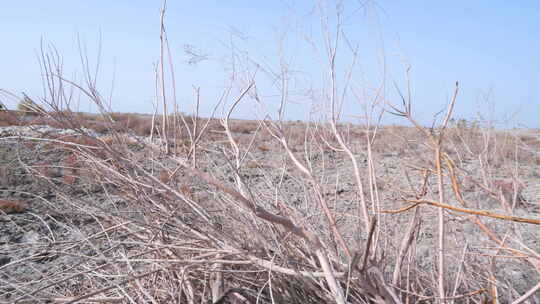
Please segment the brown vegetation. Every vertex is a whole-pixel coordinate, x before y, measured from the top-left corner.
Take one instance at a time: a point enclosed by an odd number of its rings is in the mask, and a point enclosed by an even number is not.
[[[71,86],[49,62],[61,62],[57,53],[43,54],[44,74],[63,85],[50,84],[48,102],[49,113],[39,110],[41,117],[24,117],[24,124],[46,124],[71,130],[71,135],[48,134],[32,139],[43,146],[28,145],[27,157],[17,139],[10,142],[18,153],[6,163],[19,165],[44,182],[35,201],[43,214],[23,214],[13,231],[21,231],[19,225],[37,222],[32,242],[7,244],[5,252],[16,259],[2,259],[0,300],[13,303],[40,302],[223,303],[232,298],[250,303],[377,303],[393,304],[427,302],[449,303],[524,302],[539,290],[540,255],[531,243],[537,243],[539,220],[528,208],[522,175],[533,176],[538,167],[519,166],[538,156],[536,140],[464,120],[451,121],[459,90],[457,83],[443,120],[433,127],[421,126],[411,111],[411,98],[396,88],[401,99],[392,104],[378,94],[360,107],[401,117],[408,126],[373,125],[376,113],[356,124],[340,122],[340,110],[355,81],[335,85],[336,79],[348,79],[349,74],[335,76],[318,92],[328,106],[321,114],[325,121],[284,122],[281,104],[275,121],[230,120],[235,108],[243,99],[277,95],[258,93],[257,80],[232,75],[243,88],[236,97],[226,90],[228,112],[220,120],[168,111],[164,67],[168,43],[161,9],[160,58],[157,81],[163,112],[155,116],[107,112],[90,73],[80,89],[104,112],[100,115],[66,111],[63,89]],[[324,25],[327,53],[324,74],[333,77],[340,71],[335,65],[339,41],[344,40],[340,12],[335,13],[336,29],[330,30]],[[277,93],[285,104],[292,95],[287,89],[293,76],[284,62],[271,81],[279,84]],[[0,202],[0,209],[9,214],[26,210],[15,201]],[[248,75],[262,66],[247,59],[242,68]],[[47,168],[63,168],[58,180]],[[22,124],[5,114],[0,122]],[[87,133],[83,127],[100,132],[97,138]],[[132,134],[146,137],[135,144]],[[8,223],[16,222],[18,215],[10,215]],[[200,96],[196,89],[197,107]]]
[[[84,135],[69,135],[47,134],[43,139],[51,151],[63,150],[60,181],[70,187],[104,189],[110,194],[117,193],[129,202],[129,212],[139,212],[150,222],[159,223],[165,219],[176,228],[169,228],[167,233],[180,236],[183,241],[198,243],[202,233],[210,238],[198,245],[200,252],[176,248],[172,257],[166,246],[145,258],[159,260],[178,259],[189,254],[195,257],[192,262],[210,266],[216,261],[220,261],[218,266],[229,271],[247,272],[243,277],[226,276],[230,287],[238,288],[247,279],[257,285],[269,279],[249,276],[250,271],[273,271],[275,288],[286,290],[301,288],[311,297],[311,303],[330,299],[317,287],[307,285],[305,280],[291,274],[306,272],[306,276],[324,278],[326,274],[319,264],[300,267],[287,264],[286,259],[304,259],[314,253],[309,248],[330,239],[335,246],[328,249],[336,254],[336,260],[329,262],[335,269],[336,289],[346,281],[347,270],[338,260],[356,259],[359,254],[347,249],[355,243],[349,234],[351,210],[341,210],[339,206],[331,207],[348,188],[342,186],[333,193],[317,179],[309,179],[309,174],[321,174],[322,179],[333,176],[316,168],[324,169],[313,159],[302,159],[296,166],[290,158],[293,167],[276,176],[268,185],[293,178],[307,189],[303,195],[319,202],[308,207],[309,211],[322,208],[320,217],[311,224],[333,222],[338,229],[319,230],[296,225],[288,217],[303,211],[289,201],[287,196],[279,196],[276,206],[263,203],[268,193],[252,188],[247,193],[237,181],[250,185],[244,174],[257,175],[261,168],[275,168],[277,163],[268,163],[266,157],[281,148],[293,158],[302,155],[306,146],[313,148],[312,157],[325,157],[325,161],[331,162],[340,144],[335,135],[324,126],[315,131],[295,124],[283,124],[283,139],[291,146],[284,146],[270,135],[272,131],[260,132],[252,143],[252,133],[240,132],[221,143],[208,140],[216,135],[223,139],[223,128],[216,125],[199,145],[222,149],[233,147],[231,139],[243,148],[252,147],[248,152],[249,156],[266,155],[264,160],[247,160],[239,167],[241,171],[221,175],[211,164],[210,160],[200,155],[197,164],[205,169],[190,166],[176,158],[162,154],[158,147],[145,146],[142,153],[153,153],[160,158],[150,159],[121,151],[133,151],[129,137],[114,130],[108,135],[95,138]],[[471,209],[465,195],[481,191],[500,201],[500,206],[511,206],[514,199],[518,199],[518,208],[527,202],[523,197],[524,184],[508,179],[492,179],[489,184],[475,182],[471,188],[471,178],[449,159],[450,155],[463,159],[477,150],[467,148],[477,140],[453,136],[446,154],[441,154],[441,159],[429,157],[430,143],[422,132],[411,127],[389,126],[376,131],[364,131],[362,126],[344,126],[338,128],[343,135],[344,143],[356,151],[363,151],[369,137],[372,144],[371,158],[398,155],[405,158],[403,164],[412,168],[409,174],[424,173],[415,180],[411,180],[412,193],[397,189],[395,183],[380,180],[365,189],[365,194],[372,191],[400,193],[407,209],[426,204],[449,210],[514,221],[516,217]],[[500,144],[487,145],[486,165],[504,167],[510,156],[502,146],[504,140],[516,147],[521,142],[511,140],[500,131],[493,133]],[[377,281],[362,270],[364,263],[354,267],[355,280],[350,288],[373,288],[370,292],[351,295],[355,299],[377,294],[376,290],[388,283]],[[430,176],[437,176],[439,165],[449,180],[443,183],[448,195],[464,202],[466,207],[449,205],[448,201],[431,198],[437,191]],[[192,266],[191,278],[201,282],[187,280],[202,294],[192,297],[202,299],[205,286],[213,282],[201,275],[209,268]],[[173,150],[192,162],[191,140],[172,141]],[[52,169],[56,164],[44,162],[32,165],[41,179],[52,179],[56,177]],[[394,264],[393,284],[407,284],[402,264]],[[405,209],[381,209],[381,215],[401,217]],[[489,234],[497,244],[502,244],[482,219],[475,223]],[[486,284],[474,284],[476,290],[470,291],[470,297],[485,293]],[[98,204],[92,206],[92,216],[98,218],[111,218],[111,214],[100,214]],[[22,212],[26,209],[15,204],[7,204],[4,212]],[[419,241],[417,227],[401,238]],[[131,117],[116,114],[117,122],[130,126]],[[252,121],[243,129],[240,121],[235,121],[237,131],[252,130]],[[213,240],[227,240],[225,247],[211,245]],[[192,235],[179,227],[199,227]],[[415,299],[423,298],[412,294],[403,293],[400,297]],[[271,250],[280,247],[280,255],[270,258]],[[78,199],[74,196],[65,196],[68,206]],[[246,287],[237,289],[249,296],[255,294]],[[123,212],[112,217],[116,221],[125,221]],[[242,153],[228,160],[230,165],[241,159]],[[311,162],[305,175],[302,166],[303,160]],[[253,236],[253,240],[234,239],[239,235]],[[74,123],[83,122],[78,114],[72,113]],[[381,269],[382,265],[367,261],[369,267]],[[425,280],[419,269],[410,274]],[[212,258],[198,263],[196,258],[209,255]],[[421,283],[415,283],[415,293],[421,292]],[[409,242],[401,247],[400,252],[408,251]],[[384,228],[372,223],[371,231]],[[255,218],[245,216],[245,210],[250,210]],[[212,161],[226,164],[219,156]],[[373,248],[366,244],[365,250],[384,250]],[[300,245],[299,239],[305,239],[307,246]],[[230,260],[223,257],[224,252],[234,258]],[[86,120],[99,120],[85,114]],[[262,226],[257,231],[251,223]],[[216,196],[218,201],[204,199]],[[140,233],[136,238],[147,238]],[[35,148],[35,142],[26,148]],[[153,166],[163,169],[152,171]],[[157,227],[154,235],[161,233]],[[411,158],[411,150],[417,161]],[[528,218],[517,218],[524,222]],[[146,250],[143,245],[138,251]],[[387,293],[386,298],[395,296]],[[532,259],[532,265],[539,264]],[[265,290],[264,297],[270,296]],[[265,169],[266,174],[274,174]],[[289,234],[294,231],[294,238]]]
[[[26,206],[23,202],[19,201],[11,200],[0,200],[0,213],[10,214],[23,212],[26,210]]]
[[[21,124],[20,117],[19,119],[20,114],[19,112],[7,110],[0,110],[0,127],[9,126],[16,126]]]

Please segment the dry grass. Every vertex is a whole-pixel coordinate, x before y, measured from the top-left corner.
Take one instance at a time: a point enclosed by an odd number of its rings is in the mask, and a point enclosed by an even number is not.
[[[327,121],[296,122],[231,120],[231,115],[243,98],[276,95],[259,93],[255,78],[230,77],[243,80],[238,97],[227,91],[222,105],[229,110],[220,120],[164,111],[155,117],[130,113],[108,113],[89,73],[84,84],[75,86],[56,73],[62,70],[58,52],[42,53],[42,64],[49,88],[44,98],[50,111],[37,116],[6,111],[0,112],[0,125],[47,125],[70,130],[70,135],[46,134],[26,145],[20,145],[21,137],[9,136],[4,140],[15,147],[15,155],[1,173],[3,179],[20,183],[25,176],[39,183],[38,194],[32,194],[32,213],[11,202],[5,203],[4,212],[24,212],[9,215],[15,233],[23,231],[30,241],[6,242],[5,252],[16,259],[0,259],[0,301],[11,303],[61,302],[150,303],[416,303],[420,302],[457,303],[494,303],[530,298],[539,289],[521,276],[539,277],[540,255],[528,242],[533,238],[527,228],[539,225],[540,221],[521,207],[528,207],[520,177],[523,162],[538,163],[537,140],[463,121],[450,121],[458,90],[458,84],[442,125],[428,129],[418,124],[411,112],[410,98],[403,96],[399,106],[386,105],[412,126],[384,126],[344,124],[339,121],[338,109],[350,92],[338,92],[334,80],[327,83],[330,107]],[[99,115],[69,111],[65,88],[78,87],[103,113]],[[161,11],[161,53],[156,83],[163,85],[167,44],[163,7]],[[283,65],[272,81],[278,85],[282,101],[288,100],[288,67]],[[328,70],[324,75],[336,75],[334,38],[328,32]],[[376,95],[366,109],[378,109],[384,98]],[[336,35],[342,35],[340,14],[336,14]],[[166,92],[160,92],[159,100],[166,109]],[[346,79],[352,75],[337,75],[336,79]],[[100,133],[93,137],[85,128]],[[250,74],[250,60],[244,68]],[[196,89],[197,107],[200,95]]]
[[[251,134],[257,130],[258,128],[258,124],[260,124],[256,121],[243,121],[237,120],[232,123],[230,127],[231,132],[236,133],[247,134]]]
[[[22,202],[21,201],[7,200],[0,200],[0,213],[9,214],[17,213],[21,213],[25,211],[27,209],[26,205]]]
[[[82,135],[58,136],[51,135],[47,138],[63,142],[54,148],[66,151],[62,163],[61,183],[70,187],[101,189],[110,195],[118,195],[122,203],[90,201],[61,187],[55,188],[60,200],[55,203],[58,212],[75,211],[80,219],[90,218],[102,229],[96,234],[87,234],[86,239],[97,245],[92,253],[85,254],[85,241],[69,246],[60,245],[55,251],[67,256],[77,256],[73,262],[77,267],[69,272],[57,272],[46,280],[33,281],[35,288],[26,293],[10,292],[10,299],[28,299],[30,294],[49,300],[75,301],[100,298],[110,301],[133,299],[136,303],[150,298],[157,302],[183,301],[208,302],[213,298],[212,293],[217,292],[233,298],[257,299],[262,302],[315,303],[332,301],[321,265],[314,258],[312,248],[298,236],[293,236],[286,226],[249,212],[238,202],[244,197],[273,213],[290,216],[319,208],[311,203],[302,208],[286,203],[290,198],[286,192],[276,197],[277,205],[268,205],[263,198],[272,196],[264,189],[249,188],[249,196],[241,195],[234,181],[238,178],[249,187],[250,181],[213,166],[217,159],[215,154],[204,155],[198,162],[204,169],[191,168],[182,163],[185,158],[164,155],[158,146],[145,146],[143,150],[160,157],[150,158],[138,157],[126,141],[119,141],[113,136],[98,139]],[[384,264],[401,259],[397,255],[386,262],[362,259],[364,250],[381,250],[379,254],[394,255],[386,249],[364,246],[350,258],[360,258],[352,269],[347,268],[347,257],[338,253],[337,239],[332,230],[320,227],[325,218],[318,216],[304,224],[320,238],[331,255],[331,263],[339,288],[349,289],[348,302],[361,302],[375,296],[393,298],[392,294],[384,294],[380,288],[389,287],[387,270],[395,270],[396,264]],[[413,301],[435,299],[429,276],[421,264],[415,261],[407,263],[407,273],[400,267],[395,283],[401,288],[393,290],[402,299]],[[374,152],[410,155],[410,147],[420,144],[422,136],[410,127],[386,127],[373,134]],[[488,282],[470,272],[455,296],[479,300],[488,288]],[[351,211],[340,211],[337,206],[329,209],[334,216],[347,245],[355,246],[354,238],[348,238],[347,228]],[[489,189],[495,198],[500,190],[507,201],[516,196],[512,183],[495,180]],[[306,188],[304,195],[315,200],[313,184],[316,180],[304,180],[298,171],[293,170],[280,178],[297,180]],[[253,153],[269,153],[278,142],[263,136],[256,138]],[[362,126],[348,132],[347,141],[361,146],[365,144]],[[294,124],[287,135],[291,143],[301,136],[290,136],[297,131],[305,139],[310,133]],[[309,137],[308,145],[323,147],[331,142],[320,135]],[[275,163],[248,161],[244,165],[246,169],[259,170],[262,166],[275,167]],[[376,186],[379,191],[396,191],[395,186],[381,182]],[[43,179],[52,179],[51,174],[40,169],[35,171]],[[418,242],[419,229],[411,228],[411,241]],[[382,272],[382,278],[364,271],[364,267]],[[502,153],[501,146],[493,145],[489,153]],[[434,170],[434,162],[425,162],[426,170]],[[197,175],[203,171],[212,172],[212,176]],[[412,242],[399,252],[405,254]],[[426,193],[437,192],[430,185]],[[73,114],[73,121],[81,121],[80,117]],[[96,269],[90,274],[85,274],[85,269]],[[118,121],[129,121],[128,114]],[[119,251],[118,243],[128,247]],[[462,261],[470,267],[474,268],[470,261]],[[217,288],[218,284],[225,284],[226,289]],[[414,182],[422,184],[420,175]],[[42,168],[55,166],[45,163]],[[340,131],[345,132],[349,127],[344,126]],[[61,295],[52,292],[53,286]],[[329,178],[323,171],[321,178]],[[403,234],[397,239],[408,239]],[[210,145],[206,140],[200,145]],[[392,237],[384,242],[394,242]],[[391,218],[401,215],[385,215]],[[522,190],[520,183],[517,194]]]
[[[20,118],[21,114],[20,112],[5,110],[1,110],[0,113],[0,126],[4,127],[5,126],[16,126],[21,124]]]

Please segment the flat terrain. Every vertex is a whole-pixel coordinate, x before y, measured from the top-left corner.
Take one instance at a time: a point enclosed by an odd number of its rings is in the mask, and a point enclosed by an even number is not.
[[[221,291],[239,288],[266,303],[273,296],[271,289],[288,291],[280,295],[283,301],[291,301],[290,286],[304,286],[306,292],[326,287],[315,279],[289,278],[285,273],[263,267],[261,261],[272,261],[277,266],[298,271],[316,271],[319,266],[306,248],[306,244],[281,226],[263,221],[231,195],[203,180],[181,165],[186,162],[248,198],[254,203],[273,214],[290,218],[320,236],[338,272],[346,271],[347,258],[320,203],[321,197],[326,203],[345,244],[353,253],[366,250],[368,235],[358,206],[363,198],[377,223],[371,246],[373,251],[368,263],[380,270],[385,281],[399,286],[403,298],[429,301],[436,289],[438,208],[424,203],[407,210],[413,200],[438,201],[438,182],[432,150],[421,133],[411,127],[389,126],[369,131],[373,139],[368,150],[365,130],[360,126],[343,126],[342,131],[357,162],[363,189],[360,193],[351,159],[323,129],[312,129],[301,123],[287,123],[286,135],[292,155],[308,166],[313,180],[302,173],[280,143],[264,127],[253,121],[232,121],[230,133],[238,146],[238,151],[227,137],[223,127],[213,120],[196,146],[185,131],[181,137],[170,137],[170,153],[166,154],[158,135],[151,139],[147,129],[132,130],[129,120],[112,131],[96,119],[92,129],[67,130],[36,124],[32,126],[7,126],[0,129],[0,199],[6,200],[0,219],[0,302],[67,302],[85,297],[127,302],[209,301],[213,282],[224,282]],[[448,294],[456,296],[478,291],[474,301],[489,297],[489,289],[496,285],[502,304],[510,301],[540,282],[540,225],[513,221],[510,217],[532,222],[540,220],[540,130],[499,131],[455,126],[448,130],[444,148],[446,152],[444,178],[445,204],[466,210],[483,211],[507,217],[502,219],[445,209],[445,271]],[[400,255],[405,236],[413,237],[404,255]],[[396,278],[394,272],[398,263],[404,264]],[[540,296],[536,295],[529,303],[540,303]],[[308,303],[322,300],[305,296]],[[264,284],[275,279],[273,288]],[[217,273],[226,279],[215,279]]]

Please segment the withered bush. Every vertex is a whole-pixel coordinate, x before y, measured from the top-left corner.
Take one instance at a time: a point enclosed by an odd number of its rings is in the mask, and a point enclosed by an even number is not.
[[[18,112],[14,111],[4,110],[0,110],[0,125],[1,127],[8,126],[15,126],[20,125],[24,122],[21,121],[20,115],[21,116]]]

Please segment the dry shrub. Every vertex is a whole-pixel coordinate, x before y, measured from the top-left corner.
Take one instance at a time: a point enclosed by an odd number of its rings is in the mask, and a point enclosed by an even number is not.
[[[500,132],[495,131],[494,138],[494,143],[493,147],[494,153],[494,160],[500,163],[509,160],[514,160],[516,157],[517,149],[519,143],[516,137],[506,131],[498,131]]]
[[[205,134],[203,138],[205,140],[203,141],[212,142],[222,141],[226,139],[226,135],[222,132],[211,130]]]
[[[47,178],[54,178],[55,176],[55,174],[52,163],[48,162],[39,162],[41,163],[36,163],[33,167],[41,176],[42,177],[49,179]]]
[[[159,172],[159,179],[161,182],[166,184],[170,182],[171,178],[171,177],[170,173],[166,170],[165,171],[164,169]]]
[[[540,165],[540,132],[534,132],[534,131],[530,133],[535,135],[521,135],[518,137],[521,144],[522,152],[522,158],[523,162],[529,164],[537,166]]]
[[[39,116],[25,122],[25,125],[45,125],[49,126],[53,128],[63,129],[69,127],[65,124],[61,121],[53,118],[54,117]]]
[[[151,118],[147,118],[147,119],[140,118],[137,123],[136,125],[131,128],[134,132],[136,134],[140,136],[147,136],[151,134],[152,130],[152,122]],[[154,132],[156,132],[156,125],[155,128]]]
[[[134,114],[126,113],[109,113],[108,116],[115,122],[121,122],[129,124],[129,121],[133,119],[134,118]]]
[[[75,167],[79,164],[79,160],[77,156],[78,155],[74,153],[70,153],[64,160],[64,165],[66,165],[68,167]]]
[[[246,134],[250,134],[256,131],[258,127],[258,122],[254,121],[244,121],[238,120],[240,121],[233,121],[230,126],[230,128],[231,132],[236,133]]]
[[[522,181],[498,179],[493,181],[493,186],[502,196],[506,202],[512,203],[514,201],[514,197],[516,198],[516,202],[518,205],[522,204],[526,202],[522,194],[522,193],[526,186]]]
[[[308,127],[306,124],[290,123],[289,123],[284,126],[285,130],[286,136],[292,147],[303,145],[305,141],[307,136],[309,137],[313,135],[312,133],[307,134],[305,133],[308,132]],[[335,139],[332,137],[327,140],[331,141]],[[263,134],[265,130],[266,131],[267,130],[263,129]],[[263,136],[267,136],[265,133]]]
[[[3,213],[9,214],[18,213],[24,212],[26,209],[26,204],[20,201],[14,200],[6,200],[2,199],[1,201],[0,199],[0,212]]]
[[[0,186],[4,187],[4,186],[8,184],[8,183],[9,165],[1,165],[0,168]]]
[[[89,129],[101,134],[104,134],[109,132],[109,127],[106,123],[96,120],[88,119],[84,119],[83,121],[82,119],[80,125],[85,128]]]
[[[413,127],[401,126],[388,126],[382,128],[377,131],[375,140],[372,146],[372,151],[379,153],[390,153],[392,152],[403,153],[407,150],[415,150],[425,143],[425,139],[421,137],[417,130]],[[363,139],[364,137],[364,144],[366,140],[364,132]]]
[[[25,141],[24,140],[23,144],[26,148],[31,149],[35,148],[37,144],[37,142],[29,140]]]
[[[540,151],[540,133],[539,133],[535,135],[537,136],[531,135],[521,135],[518,137],[521,142],[524,145],[531,150]]]
[[[86,127],[89,129],[94,130],[94,131],[103,134],[105,133],[110,129],[107,127],[108,126],[98,122],[94,122],[96,123],[91,123],[85,126]]]
[[[172,268],[156,273],[155,280],[140,280],[152,294],[156,302],[166,303],[172,301],[166,295],[164,284],[179,284],[173,290],[186,290],[183,286],[189,283],[194,293],[194,302],[202,302],[209,298],[208,291],[213,281],[209,278],[220,271],[213,271],[214,260],[231,260],[221,265],[223,280],[229,287],[260,295],[263,303],[270,303],[269,296],[273,292],[277,303],[291,302],[291,294],[295,293],[299,303],[318,303],[331,301],[320,278],[314,280],[263,268],[253,261],[271,261],[276,266],[298,271],[320,272],[320,266],[313,261],[312,252],[280,225],[266,223],[247,213],[245,208],[238,208],[234,198],[226,194],[216,194],[216,189],[199,183],[199,178],[182,168],[177,176],[178,185],[171,186],[171,173],[177,166],[173,156],[162,155],[151,149],[153,157],[122,157],[117,166],[112,162],[99,160],[99,166],[92,167],[86,154],[103,155],[103,159],[114,158],[114,154],[107,154],[107,148],[100,154],[102,145],[114,150],[126,142],[116,140],[116,134],[95,139],[82,136],[56,136],[58,140],[66,141],[65,148],[75,152],[66,156],[62,163],[67,168],[63,177],[63,183],[73,185],[72,189],[83,187],[92,180],[79,177],[84,167],[91,167],[93,176],[106,174],[107,182],[114,186],[106,190],[119,197],[128,207],[109,208],[104,201],[93,201],[83,206],[84,210],[96,218],[102,220],[110,237],[110,244],[105,244],[99,254],[111,259],[108,268],[97,270],[97,275],[89,276],[93,283],[99,281],[98,275],[118,276],[129,270],[125,263],[117,260],[116,244],[125,243],[125,254],[133,265],[137,265],[136,274],[149,269],[140,260],[166,264],[171,260],[192,260],[196,262],[178,262],[178,268]],[[419,136],[405,133],[411,129],[399,127],[380,130],[376,141],[382,141],[380,148],[403,149]],[[203,152],[199,164],[201,169],[223,180],[228,185],[234,184],[229,175],[220,173],[220,167],[203,161],[206,156],[216,162],[222,161],[223,154],[207,155]],[[361,303],[364,298],[362,283],[358,283],[359,272],[355,271],[353,280],[349,281],[344,277],[338,278],[341,285],[351,284],[351,303]],[[429,279],[419,273],[424,269],[412,269],[406,280],[411,280],[411,291],[422,290],[422,284],[428,284]],[[340,129],[346,136],[347,141],[361,143],[366,134],[360,129]],[[269,187],[253,188],[249,189],[255,201],[266,201]],[[267,151],[274,147],[259,136],[255,143],[254,150]],[[126,286],[125,290],[135,302],[144,301],[137,293],[137,287]],[[82,256],[77,271],[81,271],[94,263],[93,258]],[[243,165],[251,170],[267,164],[263,159],[260,163],[248,159]],[[290,126],[288,137],[298,131],[298,138],[305,138],[305,130],[298,126]],[[65,252],[77,256],[84,248],[75,246],[67,248]],[[392,191],[393,185],[379,182],[377,190]],[[69,274],[63,273],[56,276],[58,288],[62,288],[62,279]],[[504,191],[509,190],[507,184],[494,182],[493,188],[499,187]],[[347,265],[335,262],[337,271],[344,272]],[[103,280],[104,287],[117,285],[117,281]],[[66,196],[65,200],[69,203],[77,202],[81,198]],[[92,292],[99,287],[92,287],[73,296]],[[308,140],[312,145],[317,137],[310,133]],[[74,149],[69,143],[81,144],[86,147]],[[189,146],[191,141],[177,142],[178,146]],[[270,293],[265,287],[271,279],[273,285]],[[284,193],[279,195],[280,200],[285,201],[290,198]],[[236,134],[238,138],[248,139],[253,136]],[[306,197],[312,195],[306,182]],[[297,176],[285,173],[284,180]],[[279,214],[287,214],[288,208],[282,208]],[[316,218],[314,227],[319,227],[320,218]],[[428,282],[420,284],[414,283],[417,279]],[[197,182],[197,193],[191,185]],[[130,223],[125,225],[112,225],[110,223]],[[222,136],[221,132],[206,136]],[[79,149],[87,153],[77,155]],[[243,235],[257,236],[247,238]],[[338,225],[347,226],[338,221]],[[168,282],[163,284],[151,282]]]
[[[271,149],[266,145],[262,144],[263,145],[258,146],[258,149],[263,152],[267,152]]]
[[[115,113],[111,114],[114,121],[113,129],[118,132],[133,132],[137,135],[142,136],[149,136],[152,132],[152,116],[148,115],[134,114]],[[185,125],[173,116],[168,117],[169,125],[168,134],[170,139],[182,133],[182,137],[186,137],[188,133],[183,131]],[[157,134],[162,131],[162,116],[156,116],[154,120],[154,134]],[[176,119],[177,129],[172,128],[173,124],[171,123]],[[192,119],[186,119],[188,126]]]
[[[65,148],[69,148],[73,146],[69,144],[81,145],[91,147],[97,147],[100,145],[98,139],[86,136],[80,135],[61,135],[57,134],[52,136],[52,138],[59,140],[63,142],[62,145]]]
[[[46,301],[92,302],[94,294],[106,298],[100,302],[207,303],[210,297],[217,303],[214,293],[223,294],[216,285],[228,286],[225,294],[239,295],[255,303],[402,303],[415,303],[422,300],[445,301],[436,295],[436,271],[440,274],[441,288],[452,284],[459,301],[482,301],[468,296],[483,292],[489,274],[476,259],[494,260],[494,247],[463,238],[458,229],[447,229],[448,239],[457,235],[456,242],[464,240],[474,248],[456,247],[462,254],[458,272],[447,259],[447,270],[434,268],[431,255],[439,254],[442,262],[458,251],[443,248],[444,238],[440,236],[439,249],[433,237],[436,229],[430,213],[420,212],[416,201],[450,186],[448,176],[455,177],[449,164],[441,171],[438,157],[439,189],[427,180],[427,173],[433,171],[435,161],[426,164],[426,179],[409,180],[410,184],[424,184],[426,190],[403,193],[401,184],[379,183],[377,188],[370,183],[379,179],[377,168],[355,170],[359,180],[340,178],[351,175],[350,162],[343,162],[334,170],[321,160],[326,152],[316,148],[312,155],[297,159],[285,143],[281,147],[281,155],[264,155],[288,158],[282,164],[260,161],[269,168],[260,184],[240,166],[254,166],[248,160],[254,155],[239,156],[235,143],[205,150],[201,146],[198,156],[176,157],[156,145],[147,145],[140,155],[127,148],[120,154],[115,137],[97,139],[80,136],[56,136],[65,143],[60,147],[70,152],[63,161],[66,171],[64,182],[73,184],[77,181],[79,169],[84,166],[107,181],[99,184],[104,201],[93,196],[65,195],[58,189],[59,211],[66,205],[77,211],[77,218],[92,218],[92,224],[72,227],[77,233],[77,242],[60,240],[32,244],[69,258],[67,267],[59,271],[42,272],[32,284],[5,276],[9,290],[0,284],[0,294],[9,293],[11,302],[39,300]],[[395,126],[378,130],[373,150],[381,152],[404,152],[418,159],[417,146],[426,144],[427,137],[413,128]],[[73,124],[100,124],[117,133],[134,130],[139,136],[151,133],[151,117],[134,114],[111,113],[112,120],[88,117],[74,118]],[[319,139],[336,146],[336,136],[327,123],[322,123],[310,134],[305,125],[285,124],[281,141],[293,145],[302,142],[317,148],[322,145]],[[365,138],[375,137],[374,130],[363,126],[337,125],[347,144],[356,143],[355,151],[367,151]],[[231,128],[241,148],[245,148],[259,124],[252,121],[234,121]],[[458,123],[450,137],[458,144],[477,145],[476,128]],[[508,156],[515,143],[496,138],[488,157]],[[374,217],[370,219],[367,211],[362,223],[358,218],[364,192],[370,192],[369,205]],[[270,151],[270,131],[259,133],[255,147],[262,151]],[[380,209],[399,207],[397,200],[415,204],[415,213]],[[441,225],[456,223],[454,212],[440,212]],[[186,125],[180,124],[168,130],[182,140]],[[504,192],[522,191],[503,182],[492,185]],[[350,198],[354,204],[338,201],[338,195],[344,192],[357,193]],[[381,198],[372,189],[393,191],[391,199]],[[178,170],[178,186],[169,186],[172,170]],[[518,250],[506,250],[504,242],[500,242],[498,250],[512,257]],[[197,142],[179,141],[176,147],[193,148]],[[224,131],[219,125],[211,125],[207,133]],[[195,126],[193,117],[186,117],[190,130]],[[371,188],[362,190],[362,184],[369,180]],[[490,277],[489,281],[502,285],[502,281]],[[160,118],[154,127],[161,133]],[[197,184],[197,201],[192,184]],[[350,157],[354,165],[358,153]],[[335,200],[326,200],[334,192]],[[349,221],[344,215],[355,214]],[[119,195],[120,203],[111,199]],[[452,294],[441,292],[442,298]],[[10,262],[12,269],[20,266]],[[427,255],[420,253],[425,247]]]
[[[109,134],[107,135],[98,137],[97,140],[104,144],[106,146],[125,146],[134,147],[139,145],[139,142],[134,138],[126,134]],[[96,145],[94,146],[97,146],[97,142],[96,140]]]
[[[511,131],[499,130],[489,127],[481,127],[478,122],[469,122],[465,120],[458,120],[453,123],[447,131],[447,138],[453,145],[455,150],[459,151],[466,156],[475,158],[481,155],[488,163],[496,168],[500,167],[509,161],[515,161],[513,160],[524,161],[527,154],[522,153],[518,153],[518,149],[522,142],[519,136],[514,135]]]
[[[77,178],[76,176],[71,173],[67,172],[66,172],[67,174],[62,177],[62,179],[63,183],[68,185],[72,185],[76,182]]]
[[[151,117],[139,114],[125,113],[87,114],[89,113],[72,113],[68,117],[76,122],[76,124],[102,134],[107,134],[113,132],[124,132],[133,131],[138,135],[148,135],[150,132],[151,121]]]
[[[109,145],[117,144],[119,141],[116,136],[110,135],[107,135],[99,137],[99,140],[103,142],[104,144]]]
[[[274,139],[269,131],[266,128],[262,128],[258,131],[257,135],[257,139],[260,141],[271,141]]]
[[[42,115],[46,112],[44,108],[36,103],[30,98],[23,93],[24,96],[17,105],[17,110],[23,112],[24,112],[28,115]]]
[[[251,160],[246,163],[246,167],[252,169],[260,168],[261,167],[259,163],[257,161]]]
[[[191,141],[187,140],[179,140],[181,141],[176,141],[176,144],[173,148],[173,153],[176,155],[185,155],[188,153],[189,153]]]
[[[21,115],[19,114],[20,112],[5,110],[1,110],[0,113],[0,127],[9,126],[16,126],[21,125],[22,121],[20,118]]]
[[[109,139],[108,136],[102,138],[106,139],[101,141],[101,138],[95,138],[87,135],[71,134],[66,135],[54,133],[55,134],[45,134],[44,138],[54,140],[52,141],[48,141],[42,146],[44,150],[54,150],[59,149],[65,151],[68,156],[64,161],[70,162],[68,165],[78,164],[81,160],[77,158],[74,151],[77,149],[82,149],[89,155],[98,159],[105,160],[109,158],[107,147],[109,147],[108,143],[113,144],[116,139]]]
[[[64,183],[67,184],[71,185],[75,183],[76,182],[80,164],[79,160],[76,154],[74,153],[70,153],[64,160],[63,162],[64,170],[62,178]]]
[[[191,199],[194,199],[194,194],[193,189],[189,186],[185,184],[183,184],[178,187],[179,192]]]
[[[476,121],[469,121],[464,119],[454,120],[456,119],[450,121],[450,125],[446,131],[447,136],[451,141],[458,142],[463,142],[468,144],[472,144],[479,141],[479,139],[481,143],[481,131],[480,124]]]
[[[211,131],[218,132],[222,132],[225,130],[220,120],[215,118],[211,118],[209,121],[209,125],[208,130]]]

